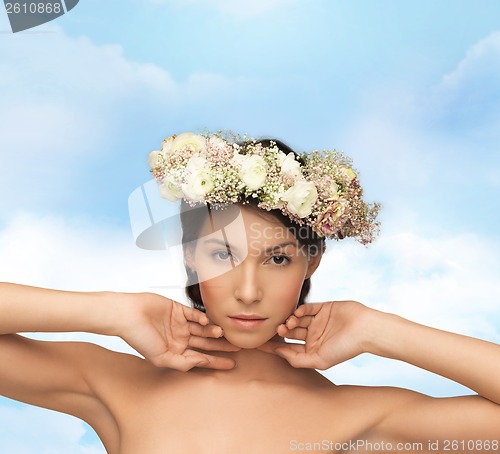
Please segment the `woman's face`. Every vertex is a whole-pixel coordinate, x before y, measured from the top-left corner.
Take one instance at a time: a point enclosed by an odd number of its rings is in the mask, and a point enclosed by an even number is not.
[[[276,327],[284,322],[296,307],[304,280],[312,275],[320,261],[320,257],[309,258],[294,235],[273,216],[247,207],[235,205],[226,210],[212,211],[212,220],[208,219],[202,227],[196,246],[188,250],[186,261],[189,267],[198,273],[201,295],[209,320],[223,328],[225,337],[230,343],[243,348],[255,348],[263,344],[276,335]],[[214,230],[214,225],[224,225],[224,229]]]

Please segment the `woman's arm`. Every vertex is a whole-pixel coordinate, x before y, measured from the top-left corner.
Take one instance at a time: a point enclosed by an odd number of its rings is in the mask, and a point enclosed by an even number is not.
[[[24,332],[83,332],[119,336],[156,366],[173,368],[185,371],[197,366],[224,369],[232,368],[235,364],[231,359],[204,354],[191,349],[192,346],[206,350],[233,351],[238,349],[224,339],[219,339],[223,334],[221,328],[212,324],[204,313],[159,295],[150,293],[80,292],[54,290],[0,282],[0,335]]]
[[[0,387],[0,395],[31,404],[71,414],[89,421],[112,420],[102,399],[100,382],[115,373],[126,357],[135,359],[137,367],[145,367],[143,360],[130,355],[118,354],[91,343],[79,342],[54,342],[33,340],[16,334],[20,332],[62,332],[71,331],[120,336],[155,365],[185,370],[198,366],[225,369],[234,367],[231,359],[200,353],[190,349],[190,345],[201,346],[206,350],[232,350],[225,339],[213,339],[220,335],[220,328],[209,324],[205,314],[158,295],[147,293],[128,294],[111,292],[75,292],[47,289],[0,282]]]
[[[116,293],[108,292],[78,292],[55,290],[9,283],[0,283],[0,335],[27,332],[89,332],[98,334],[119,335],[121,321],[118,316],[122,313],[127,299],[130,299],[130,295],[124,294],[119,297]]]
[[[363,353],[369,353],[406,362],[427,370],[460,383],[495,403],[500,404],[500,346],[490,342],[429,327],[410,321],[396,315],[375,310],[353,301],[340,301],[325,303],[309,303],[298,308],[285,324],[279,326],[277,332],[284,337],[304,340],[306,344],[289,344],[284,347],[282,343],[270,344],[267,349],[272,349],[286,358],[294,367],[310,367],[320,369],[326,369]]]
[[[284,337],[304,340],[306,344],[287,344],[270,342],[263,349],[283,356],[292,366],[326,369],[363,353],[369,353],[406,362],[453,380],[477,392],[478,396],[465,396],[446,398],[432,398],[406,389],[387,388],[383,391],[373,391],[383,396],[380,402],[379,422],[369,435],[375,439],[393,439],[401,441],[420,440],[424,438],[444,441],[461,437],[468,440],[495,440],[500,443],[500,346],[489,342],[424,326],[395,315],[375,310],[353,301],[306,304],[298,308],[285,324],[278,326],[277,333]]]
[[[489,451],[500,452],[500,346],[486,341],[425,326],[405,319],[396,315],[372,311],[365,322],[371,327],[366,332],[366,351],[376,355],[403,361],[458,382],[476,392],[478,396],[463,396],[447,398],[433,398],[409,391],[395,393],[386,400],[395,408],[387,407],[385,416],[373,430],[375,436],[392,438],[404,442],[411,440],[431,440],[432,445],[440,451],[449,450],[465,453]]]
[[[366,322],[370,328],[366,330],[365,351],[376,355],[399,360],[409,363],[455,381],[471,389],[481,396],[495,403],[500,405],[500,346],[490,342],[429,327],[410,321],[396,315],[373,311],[368,317]]]
[[[95,394],[90,377],[108,361],[107,351],[96,345],[80,342],[56,342],[38,341],[21,336],[15,333],[40,331],[51,332],[74,331],[85,331],[103,334],[115,334],[116,325],[112,324],[112,315],[120,312],[119,298],[113,297],[113,293],[87,293],[59,291],[0,282],[0,365],[0,395],[31,404],[75,415],[88,420],[109,418],[107,410]]]

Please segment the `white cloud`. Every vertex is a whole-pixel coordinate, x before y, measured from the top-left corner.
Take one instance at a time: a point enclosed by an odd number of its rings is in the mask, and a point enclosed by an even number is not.
[[[126,59],[120,45],[95,45],[87,37],[71,38],[64,34],[58,26],[52,25],[51,32],[43,36],[26,34],[5,37],[4,41],[10,40],[7,45],[0,46],[0,71],[9,75],[0,85],[1,101],[0,109],[1,127],[0,131],[2,155],[7,158],[21,150],[31,159],[42,152],[44,158],[61,157],[69,153],[73,157],[85,153],[98,153],[100,148],[93,146],[102,140],[107,128],[111,127],[113,119],[105,115],[111,111],[120,111],[120,105],[133,99],[144,97],[146,102],[158,96],[171,96],[178,88],[168,72],[152,64],[140,64]]]
[[[0,275],[4,281],[22,282],[31,282],[35,285],[52,287],[94,291],[109,289],[130,292],[151,290],[151,286],[160,285],[178,285],[184,275],[170,271],[167,254],[162,251],[144,251],[135,247],[131,231],[127,228],[121,228],[111,225],[93,223],[92,219],[80,218],[66,219],[62,217],[48,216],[40,217],[24,212],[11,219],[0,232],[0,254],[2,258],[0,265]]]
[[[451,73],[444,75],[439,88],[444,91],[455,91],[463,89],[466,86],[486,91],[492,88],[496,89],[500,88],[500,31],[495,31],[487,37],[473,45],[466,53],[464,58]],[[485,86],[482,82],[488,82]]]
[[[500,249],[498,241],[469,234],[446,232],[425,237],[412,231],[395,232],[382,235],[378,242],[366,248],[354,243],[331,243],[329,252],[312,280],[311,302],[351,299],[357,300],[376,309],[397,314],[413,321],[437,328],[484,339],[496,343],[500,342],[498,303],[500,266],[497,259]],[[336,383],[404,387],[434,396],[445,396],[469,394],[470,390],[452,381],[402,362],[365,355],[354,360],[334,367],[321,373]]]
[[[0,100],[0,153],[2,164],[0,168],[0,192],[11,196],[0,198],[0,210],[3,216],[19,206],[42,206],[48,200],[54,202],[64,198],[71,180],[83,163],[103,152],[119,116],[110,114],[115,111],[119,112],[124,102],[129,102],[134,96],[146,103],[157,96],[167,96],[175,90],[176,86],[167,72],[155,66],[130,62],[124,57],[120,46],[110,45],[97,46],[85,37],[71,38],[62,33],[58,25],[48,25],[50,33],[35,34],[4,35],[0,47]]]
[[[46,24],[48,33],[5,35],[0,44],[0,135],[0,194],[11,194],[0,198],[0,212],[3,216],[19,207],[42,207],[49,202],[53,206],[66,199],[86,165],[98,159],[103,160],[116,151],[116,141],[130,133],[130,126],[142,121],[161,122],[169,128],[177,127],[184,115],[200,127],[209,127],[203,121],[216,122],[217,112],[224,112],[256,91],[263,93],[270,89],[266,81],[237,76],[233,78],[202,71],[189,74],[185,81],[175,81],[168,70],[153,64],[136,62],[127,59],[120,45],[97,45],[85,36],[75,38],[67,36],[56,24]],[[141,140],[139,131],[130,140]],[[198,112],[195,121],[192,112]]]
[[[500,124],[500,32],[496,32],[472,46],[462,61],[457,63],[456,68],[447,74],[439,77],[440,83],[436,86],[413,87],[403,83],[395,86],[370,87],[370,93],[363,93],[363,103],[354,119],[343,132],[346,149],[359,151],[353,163],[361,169],[361,178],[369,200],[377,200],[383,203],[382,218],[386,216],[399,228],[404,227],[416,232],[426,223],[426,232],[435,237],[433,230],[441,228],[477,232],[489,232],[494,235],[498,217],[498,198],[500,159],[498,149]],[[427,220],[433,220],[437,225],[430,226]],[[390,222],[383,222],[383,230],[387,228]]]
[[[368,305],[384,311],[393,312],[418,322],[495,341],[500,340],[500,333],[497,328],[498,322],[498,302],[494,295],[500,294],[500,284],[496,278],[500,273],[500,266],[497,259],[500,247],[497,240],[484,238],[471,234],[463,234],[443,231],[427,237],[411,231],[403,231],[383,234],[377,242],[367,248],[355,244],[337,245],[332,243],[330,253],[324,256],[325,261],[313,278],[313,294],[316,298],[357,299]]]
[[[472,133],[475,138],[482,140],[487,137],[499,138],[500,120],[500,31],[495,31],[469,48],[465,56],[450,73],[443,76],[441,81],[433,90],[429,101],[430,107],[435,109],[434,115],[453,128]]]
[[[9,44],[0,46],[0,71],[2,75],[0,82],[3,109],[14,108],[22,111],[32,103],[51,101],[62,108],[61,119],[74,108],[86,114],[91,125],[98,126],[105,119],[103,113],[111,109],[115,114],[121,110],[117,105],[135,102],[144,104],[151,103],[156,110],[174,108],[188,101],[202,103],[207,99],[217,99],[226,93],[228,100],[234,100],[234,95],[242,91],[262,88],[263,80],[247,78],[243,76],[228,77],[223,74],[212,73],[201,70],[190,73],[183,82],[174,80],[168,69],[149,63],[140,63],[127,58],[121,45],[114,44],[96,45],[86,35],[75,38],[67,36],[57,24],[44,26],[51,32],[43,36],[24,34],[14,36]],[[20,149],[22,136],[17,134],[15,143]],[[10,126],[14,123],[12,112],[5,118],[10,118]],[[69,125],[71,118],[61,124],[66,129]],[[0,137],[10,131],[5,129]],[[234,2],[221,2],[229,5]]]
[[[105,449],[97,444],[87,445],[81,441],[86,431],[83,423],[77,418],[52,411],[26,405],[12,406],[0,405],[0,453],[33,454],[105,454]]]
[[[75,38],[67,36],[58,25],[50,23],[44,26],[47,32],[42,37],[38,34],[22,34],[5,37],[3,44],[0,48],[1,68],[8,76],[0,86],[5,92],[9,99],[55,98],[60,99],[69,96],[73,99],[85,100],[87,96],[91,96],[90,104],[95,100],[111,102],[118,100],[134,88],[133,92],[150,90],[155,93],[159,91],[167,92],[175,88],[175,83],[166,71],[152,64],[135,62],[125,58],[122,46],[114,44],[95,45],[86,35]],[[8,92],[5,88],[13,88],[13,92]],[[95,106],[96,110],[101,107]]]
[[[498,155],[498,134],[500,130],[500,31],[496,31],[471,46],[450,72],[438,76],[438,84],[415,87],[403,82],[394,86],[381,85],[362,94],[363,102],[347,133],[351,149],[363,151],[369,167],[380,168],[380,172],[400,180],[407,179],[409,184],[421,185],[427,182],[436,163],[448,162],[448,166],[456,164],[455,159],[467,154],[481,152]],[[480,167],[481,163],[477,158],[474,163]]]

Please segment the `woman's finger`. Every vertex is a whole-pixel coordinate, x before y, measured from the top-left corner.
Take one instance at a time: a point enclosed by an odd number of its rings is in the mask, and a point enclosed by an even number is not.
[[[256,348],[267,353],[276,354],[276,348],[281,347],[288,345],[287,342],[283,341],[278,341],[270,340]]]
[[[160,355],[156,356],[152,358],[147,358],[151,363],[157,367],[166,367],[181,371],[188,371],[194,367],[202,361],[206,361],[203,355],[197,353],[195,354],[189,354],[185,355],[177,354],[167,351]]]
[[[285,337],[290,339],[305,340],[307,336],[308,330],[305,328],[299,328],[289,329],[284,325],[280,325],[278,328],[278,333],[281,337]]]
[[[280,356],[287,360],[289,364],[296,368],[315,368],[315,358],[305,352],[305,348],[306,348],[304,344],[289,344],[288,346],[279,348],[276,349],[276,353]]]
[[[229,342],[225,339],[212,339],[203,337],[193,336],[188,340],[189,347],[199,348],[203,350],[214,351],[238,351],[242,349],[234,345]]]
[[[290,360],[294,358],[299,354],[305,354],[305,345],[303,344],[288,343],[286,346],[280,346],[275,349],[275,353],[279,356],[286,359],[290,364]]]
[[[199,310],[189,307],[182,305],[184,317],[189,321],[195,322],[201,325],[207,325],[209,324],[209,320],[206,314],[203,312]]]
[[[204,359],[203,363],[198,363],[195,367],[202,368],[223,370],[229,370],[235,368],[236,362],[232,359],[225,357],[209,355],[204,355]]]
[[[302,317],[308,315],[313,316],[317,314],[325,303],[307,303],[300,306],[295,310],[293,315],[297,317]]]
[[[309,326],[314,317],[309,315],[300,317],[297,317],[293,315],[291,315],[287,320],[285,324],[288,329],[291,329],[299,327],[306,328]]]
[[[158,367],[166,367],[185,372],[197,367],[226,370],[231,369],[236,365],[233,359],[204,354],[193,350],[188,349],[182,354],[175,354],[168,352],[153,358],[147,359]]]
[[[221,327],[212,324],[204,326],[200,325],[195,322],[188,322],[188,328],[191,335],[196,336],[203,337],[218,338],[223,335],[223,331]]]

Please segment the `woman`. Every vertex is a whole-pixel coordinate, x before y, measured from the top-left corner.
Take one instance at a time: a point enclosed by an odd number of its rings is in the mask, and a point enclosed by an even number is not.
[[[155,294],[86,293],[51,290],[6,283],[0,285],[0,361],[10,366],[0,369],[0,395],[74,415],[88,422],[97,432],[109,453],[200,453],[371,452],[479,452],[500,450],[500,346],[487,342],[430,328],[352,301],[303,304],[313,274],[320,264],[326,238],[354,237],[365,244],[372,241],[378,226],[375,219],[378,206],[364,204],[356,175],[342,156],[330,153],[299,159],[282,143],[271,141],[233,143],[218,136],[205,137],[183,134],[166,139],[161,150],[151,154],[150,161],[163,198],[181,200],[184,256],[189,279],[187,291],[194,304],[194,309]],[[336,386],[314,369],[327,369],[364,352],[401,360],[457,381],[475,391],[479,395],[437,399],[404,389],[385,387]],[[94,344],[74,342],[57,343],[30,340],[15,333],[35,331],[82,331],[119,336],[146,358],[109,351]],[[286,343],[284,338],[297,339],[299,343]]]

